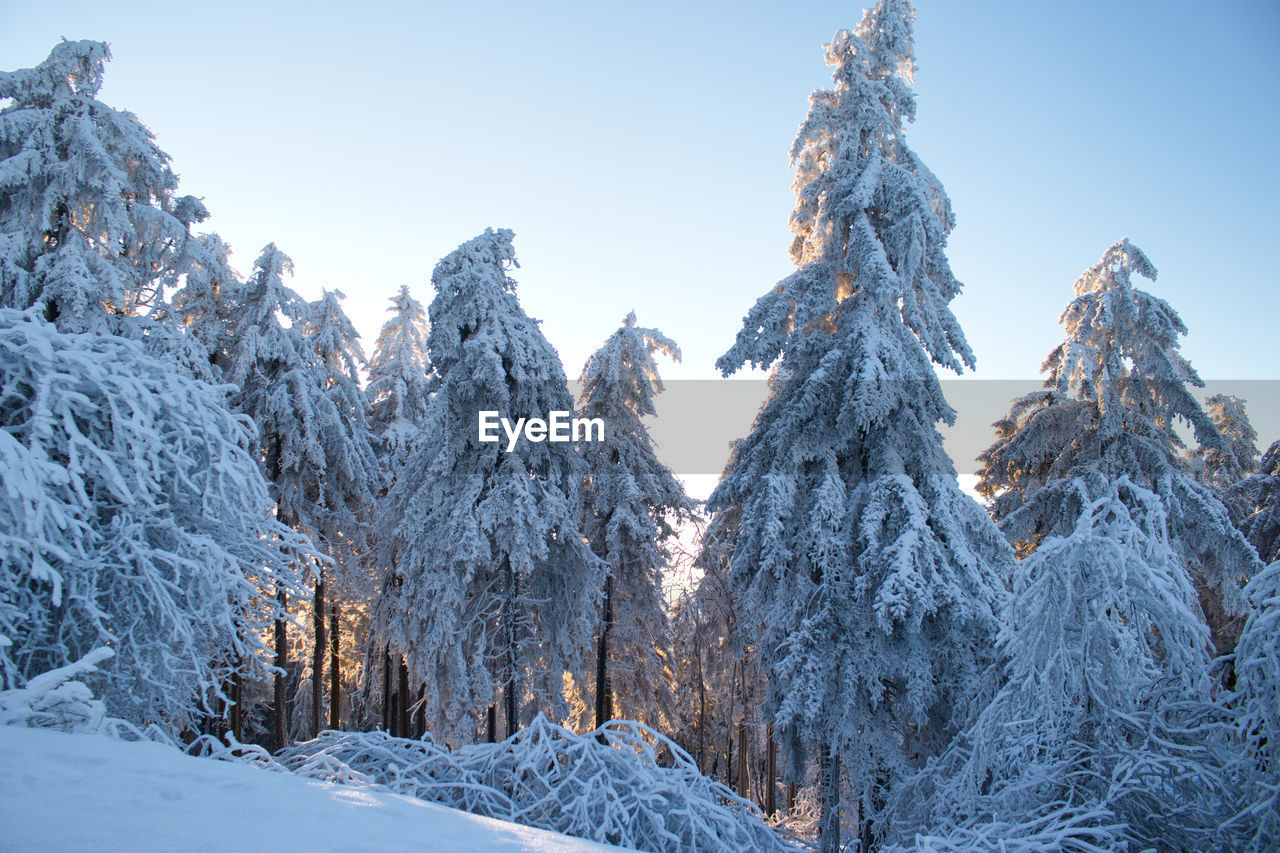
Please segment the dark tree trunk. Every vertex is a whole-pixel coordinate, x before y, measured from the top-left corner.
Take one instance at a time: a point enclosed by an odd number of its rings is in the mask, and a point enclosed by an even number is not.
[[[425,685],[421,685],[417,697],[414,714],[414,738],[421,739],[426,731],[425,708]]]
[[[488,707],[487,714],[487,742],[494,743],[497,741],[497,711],[496,704],[492,704]]]
[[[697,669],[698,697],[699,705],[697,731],[697,752],[696,761],[700,772],[706,772],[706,688],[701,656],[701,644],[698,638],[700,628],[695,627],[694,640],[694,658]]]
[[[513,675],[509,679],[504,691],[505,710],[506,716],[506,737],[510,738],[517,732],[518,728],[517,712],[516,681]]]
[[[281,614],[274,622],[275,656],[274,662],[278,670],[274,677],[274,707],[273,711],[274,723],[274,742],[276,751],[285,748],[288,744],[287,703],[286,687],[288,660],[287,624],[283,616],[287,608],[287,596],[282,587],[277,589],[277,601]]]
[[[841,846],[840,794],[840,759],[837,753],[824,744],[822,748],[821,795],[819,826],[819,853],[839,853]]]
[[[230,696],[232,703],[230,711],[230,728],[232,735],[237,742],[242,741],[243,729],[242,698],[242,666],[231,674],[230,691]]]
[[[796,783],[792,782],[787,784],[786,801],[786,807],[789,814],[794,810],[798,791]]]
[[[313,609],[314,643],[313,647],[311,708],[313,725],[313,736],[318,735],[323,726],[323,687],[324,659],[326,647],[325,628],[325,586],[322,573],[316,580],[314,591]]]
[[[339,649],[340,640],[339,627],[339,606],[336,601],[331,605],[329,634],[330,644],[330,703],[329,728],[338,731],[341,727],[341,675]]]
[[[776,745],[774,739],[773,723],[769,722],[766,731],[767,743],[764,800],[764,810],[767,816],[772,817],[776,814],[777,809],[776,798]]]
[[[737,790],[740,797],[750,798],[748,768],[747,731],[745,721],[739,721],[737,728],[738,751],[737,760]]]
[[[511,565],[509,557],[504,557],[504,564],[507,580],[507,600],[504,604],[506,631],[507,635],[506,644],[507,681],[504,690],[504,696],[506,716],[506,738],[512,737],[518,729],[518,684],[515,619],[516,615],[516,600],[518,596],[518,580]]]
[[[597,729],[613,717],[613,707],[611,687],[608,677],[609,638],[613,617],[612,595],[613,587],[613,577],[611,573],[606,579],[605,585],[602,620],[598,640],[596,671],[595,726]]]
[[[382,729],[389,734],[395,735],[392,729],[393,718],[392,707],[393,698],[392,693],[391,658],[388,644],[384,647],[383,668],[382,713]]]
[[[410,719],[410,695],[408,682],[409,678],[407,664],[402,655],[399,665],[399,719],[398,723],[399,737],[411,738]]]

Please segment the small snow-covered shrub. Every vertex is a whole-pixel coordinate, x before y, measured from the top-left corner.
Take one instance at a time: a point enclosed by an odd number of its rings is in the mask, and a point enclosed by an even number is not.
[[[30,679],[23,687],[0,691],[0,725],[15,725],[33,728],[52,728],[70,732],[97,731],[102,727],[106,710],[102,702],[93,698],[92,690],[74,677],[97,669],[97,665],[113,656],[111,649],[100,646],[74,663],[40,674]]]
[[[786,849],[777,835],[765,824],[755,806],[720,783],[701,775],[692,758],[673,742],[643,724],[615,720],[590,733],[577,735],[538,716],[529,726],[503,742],[470,745],[450,751],[427,738],[415,741],[391,737],[384,733],[323,733],[319,738],[293,747],[276,756],[283,766],[296,773],[328,781],[380,785],[395,792],[488,816],[634,849],[654,851],[765,851]]]

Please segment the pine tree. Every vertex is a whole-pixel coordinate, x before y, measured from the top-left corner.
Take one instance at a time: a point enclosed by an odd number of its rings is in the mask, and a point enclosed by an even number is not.
[[[1219,394],[1206,398],[1204,407],[1225,445],[1225,449],[1195,447],[1187,455],[1189,467],[1198,480],[1220,494],[1230,486],[1257,471],[1258,465],[1257,435],[1247,415],[1245,400],[1235,396]]]
[[[1247,840],[1240,848],[1258,852],[1273,849],[1280,832],[1280,561],[1274,561],[1253,578],[1246,590],[1251,606],[1251,614],[1241,635],[1235,657],[1237,680],[1235,700],[1240,713],[1240,732],[1246,746],[1246,794],[1250,808],[1236,819]],[[1277,448],[1274,443],[1268,455]]]
[[[371,599],[374,590],[362,564],[367,560],[371,542],[370,518],[376,495],[381,491],[381,465],[374,452],[373,435],[368,419],[369,403],[359,381],[359,369],[366,361],[355,330],[341,306],[342,293],[328,290],[319,301],[308,306],[305,341],[317,361],[317,373],[324,400],[320,417],[324,463],[309,501],[318,512],[310,528],[334,562],[334,573],[317,576],[313,599],[312,731],[317,732],[323,727],[323,663],[327,645],[330,652],[330,727],[338,728],[340,705],[340,669],[339,634],[341,603]]]
[[[516,265],[511,230],[487,230],[442,259],[431,276],[437,294],[430,307],[429,356],[440,382],[427,408],[426,430],[432,441],[416,450],[388,497],[380,528],[386,531],[383,562],[396,570],[375,627],[377,636],[405,657],[410,679],[421,686],[432,731],[444,737],[468,737],[476,733],[476,712],[490,705],[501,687],[508,734],[537,709],[562,719],[567,713],[562,684],[567,669],[581,683],[580,653],[591,641],[596,601],[604,580],[604,566],[591,552],[580,530],[581,504],[579,489],[586,466],[570,444],[519,439],[508,452],[505,436],[498,442],[479,442],[478,412],[494,411],[513,422],[573,409],[559,357],[519,306],[508,269]]]
[[[840,763],[858,793],[864,844],[874,841],[873,818],[888,790],[918,757],[938,751],[962,723],[983,685],[1012,553],[984,511],[961,491],[935,425],[954,421],[930,362],[958,371],[974,360],[948,304],[960,290],[943,252],[953,220],[943,188],[905,144],[902,122],[914,115],[911,3],[885,0],[866,13],[856,32],[839,31],[826,51],[836,85],[815,93],[791,155],[797,169],[791,256],[799,269],[755,303],[733,348],[716,363],[726,375],[748,362],[761,368],[777,363],[771,395],[708,506],[742,513],[732,560],[732,580],[742,590],[743,608],[763,624],[740,626],[758,648],[769,691],[765,708],[790,754],[793,779],[802,756],[816,752],[826,770],[821,847],[838,850]]]
[[[596,554],[609,563],[598,633],[594,679],[596,728],[615,717],[614,695],[622,716],[656,726],[673,723],[673,696],[670,630],[663,593],[663,570],[672,561],[670,546],[681,524],[690,520],[695,507],[674,475],[659,461],[642,417],[655,415],[654,396],[663,390],[654,357],[660,353],[679,361],[679,347],[655,329],[638,327],[632,311],[622,325],[587,361],[581,374],[582,391],[578,414],[583,419],[600,419],[606,426],[604,440],[581,445],[588,472],[584,492],[585,518],[583,530]]]
[[[1263,562],[1270,563],[1280,560],[1280,441],[1272,443],[1262,458],[1259,472],[1234,484],[1225,491],[1224,500],[1230,509],[1237,526],[1254,547]]]
[[[381,329],[369,367],[368,395],[372,403],[371,425],[378,438],[379,449],[385,460],[384,466],[391,472],[398,470],[414,449],[426,420],[426,413],[431,391],[430,369],[426,352],[426,315],[420,303],[411,296],[407,286],[403,286],[391,300],[393,316]]]
[[[1222,715],[1211,700],[1210,644],[1200,604],[1212,602],[1228,615],[1242,611],[1239,579],[1252,573],[1257,561],[1213,494],[1189,475],[1181,463],[1175,417],[1191,424],[1201,446],[1223,451],[1223,441],[1188,389],[1200,380],[1176,349],[1185,327],[1170,305],[1133,286],[1132,274],[1155,278],[1155,268],[1127,239],[1116,244],[1075,283],[1075,297],[1063,314],[1067,338],[1045,360],[1046,389],[1015,400],[1009,415],[997,424],[997,442],[982,455],[979,490],[988,497],[1004,532],[1026,556],[1018,566],[1000,640],[1006,682],[992,702],[942,759],[903,788],[895,805],[905,837],[922,828],[970,833],[979,825],[998,825],[1010,841],[1051,828],[1082,839],[1114,833],[1113,843],[1174,848],[1195,837],[1198,850],[1218,845],[1216,817],[1229,810],[1230,735]]]
[[[309,534],[328,554],[362,546],[376,469],[364,419],[363,398],[356,383],[356,355],[352,350],[355,334],[333,295],[313,307],[284,284],[283,276],[292,271],[292,261],[272,244],[262,251],[235,307],[236,319],[226,379],[238,387],[231,399],[236,409],[252,418],[259,430],[255,450],[272,487],[278,518],[291,527]],[[287,682],[288,646],[286,621],[276,622],[277,666],[274,727],[277,747],[288,741]]]
[[[1219,849],[1218,825],[1232,810],[1228,779],[1234,751],[1227,717],[1212,703],[1208,632],[1200,615],[1195,591],[1169,535],[1170,525],[1159,495],[1123,476],[1111,482],[1080,483],[1080,493],[1094,494],[1067,535],[1050,534],[1017,568],[999,639],[1005,681],[992,701],[941,757],[898,790],[893,805],[898,836],[905,841],[923,831],[958,838],[980,826],[1003,826],[1000,838],[1011,845],[1051,830],[1081,842],[1114,834],[1113,844],[1130,843],[1136,849]]]
[[[1258,566],[1253,550],[1231,523],[1222,502],[1186,472],[1178,456],[1183,445],[1173,426],[1178,418],[1191,425],[1200,446],[1218,452],[1229,452],[1220,435],[1189,389],[1203,383],[1178,351],[1178,339],[1187,329],[1170,305],[1131,284],[1135,273],[1154,280],[1157,271],[1145,255],[1126,240],[1119,241],[1075,283],[1075,297],[1062,314],[1067,337],[1044,361],[1045,389],[1016,399],[1008,416],[997,424],[997,441],[981,455],[978,491],[992,499],[992,514],[1022,553],[1030,553],[1047,535],[1070,536],[1087,507],[1110,492],[1113,483],[1123,477],[1159,497],[1170,526],[1170,542],[1193,577],[1205,603],[1231,617],[1245,612],[1241,587]]]
[[[236,324],[233,309],[240,297],[241,279],[229,262],[230,248],[217,234],[201,234],[194,242],[198,248],[194,251],[182,285],[172,296],[172,310],[188,341],[189,355],[185,360],[191,373],[214,381],[221,381],[228,362],[231,345],[231,332]]]
[[[105,43],[64,40],[38,67],[0,74],[0,99],[10,101],[0,112],[0,305],[21,309],[36,305],[64,331],[120,331],[120,318],[134,316],[164,302],[163,288],[184,272],[190,225],[208,216],[197,198],[176,196],[177,178],[149,130],[132,114],[111,108],[96,99],[110,54]]]

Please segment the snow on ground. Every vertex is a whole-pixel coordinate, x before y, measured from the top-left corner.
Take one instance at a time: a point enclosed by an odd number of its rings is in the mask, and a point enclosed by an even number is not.
[[[385,851],[536,851],[540,853],[591,853],[619,849],[474,815],[378,790],[319,782],[232,763],[190,757],[160,744],[121,742],[102,736],[0,726],[0,849],[7,851],[274,851],[381,853]]]

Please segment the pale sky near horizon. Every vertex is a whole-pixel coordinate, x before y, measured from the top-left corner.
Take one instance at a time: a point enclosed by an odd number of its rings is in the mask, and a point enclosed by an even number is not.
[[[0,70],[37,64],[60,37],[108,40],[114,55],[101,98],[142,118],[172,158],[184,192],[203,197],[243,273],[264,244],[274,241],[296,261],[295,287],[310,298],[337,287],[370,352],[389,297],[403,282],[428,303],[430,269],[444,253],[489,226],[515,229],[521,301],[560,352],[570,378],[630,309],[681,343],[686,363],[664,371],[670,378],[710,378],[751,303],[792,269],[786,254],[792,198],[787,154],[811,91],[830,82],[821,47],[837,28],[856,26],[862,3],[391,3],[173,4],[64,2],[55,16],[37,4],[0,0]],[[1076,277],[1119,237],[1130,236],[1162,271],[1150,288],[1180,311],[1190,330],[1183,349],[1205,378],[1279,378],[1273,353],[1278,281],[1267,247],[1279,242],[1280,4],[1265,1],[1049,3],[917,0],[918,118],[907,139],[948,189],[959,220],[947,253],[966,290],[953,304],[978,358],[978,378],[1029,378],[1061,336],[1056,321]]]

